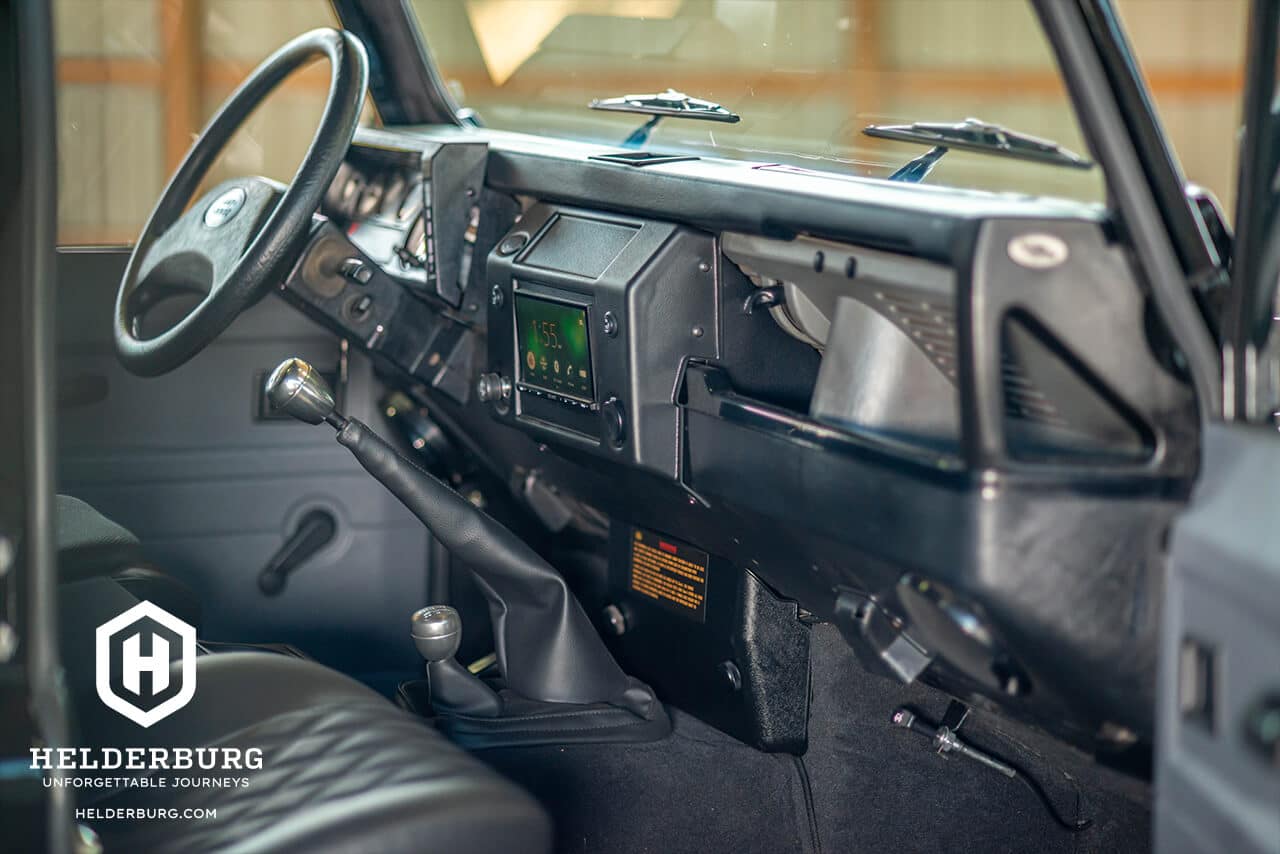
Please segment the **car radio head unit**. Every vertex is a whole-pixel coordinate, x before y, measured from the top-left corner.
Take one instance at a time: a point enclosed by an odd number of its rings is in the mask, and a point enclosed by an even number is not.
[[[518,293],[515,297],[516,331],[520,383],[525,388],[585,403],[595,403],[595,390],[592,369],[586,306]]]

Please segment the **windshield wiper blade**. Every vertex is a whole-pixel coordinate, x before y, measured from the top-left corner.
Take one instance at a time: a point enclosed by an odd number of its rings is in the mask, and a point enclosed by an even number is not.
[[[588,105],[590,109],[650,115],[654,116],[622,142],[624,147],[639,147],[646,142],[654,126],[665,117],[675,117],[729,123],[738,123],[742,117],[715,102],[690,96],[669,87],[665,92],[650,94],[632,94],[612,98],[592,100]]]
[[[940,157],[952,148],[998,155],[1052,165],[1081,169],[1093,168],[1092,161],[1066,149],[1054,142],[973,118],[957,123],[918,122],[908,125],[870,125],[862,130],[866,136],[932,145],[931,151],[896,171],[890,179],[917,182],[923,179]]]

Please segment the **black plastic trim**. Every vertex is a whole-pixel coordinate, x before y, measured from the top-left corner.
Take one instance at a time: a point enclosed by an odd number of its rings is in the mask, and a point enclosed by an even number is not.
[[[487,142],[490,150],[485,185],[498,192],[632,216],[680,222],[712,232],[735,231],[787,239],[803,233],[958,265],[965,263],[978,226],[983,219],[998,217],[1105,221],[1107,213],[1101,206],[1063,200],[906,184],[827,173],[772,169],[769,164],[754,164],[710,158],[649,166],[643,169],[625,168],[591,158],[616,151],[613,147],[508,132],[434,125],[357,132],[356,143],[374,143],[395,136],[403,146],[439,144],[454,141]]]
[[[1150,94],[1111,0],[1081,0],[1085,21],[1097,49],[1098,58],[1120,108],[1120,118],[1133,140],[1142,170],[1148,181],[1162,219],[1173,238],[1174,248],[1189,279],[1196,283],[1217,273],[1220,262],[1214,245],[1196,207],[1186,194],[1187,182],[1161,125]]]
[[[1144,170],[1139,152],[1140,138],[1135,138],[1124,119],[1124,106],[1118,101],[1114,82],[1109,78],[1082,5],[1051,0],[1033,0],[1045,31],[1057,57],[1092,151],[1104,170],[1113,199],[1161,316],[1186,357],[1202,419],[1219,417],[1223,408],[1220,353],[1193,298],[1174,243],[1178,236],[1170,233],[1157,200],[1157,190]]]
[[[1248,27],[1248,46],[1244,111],[1244,133],[1241,145],[1232,290],[1227,302],[1223,325],[1224,344],[1234,355],[1228,366],[1230,387],[1226,404],[1231,415],[1241,419],[1272,414],[1249,411],[1257,408],[1253,359],[1248,355],[1264,348],[1273,323],[1277,260],[1275,250],[1268,251],[1268,244],[1276,239],[1270,232],[1276,216],[1274,176],[1280,159],[1280,122],[1273,107],[1276,80],[1277,28],[1280,24],[1280,8],[1274,2],[1254,2]]]
[[[331,0],[344,28],[353,33],[364,43],[370,59],[369,89],[383,121],[389,125],[422,123],[458,124],[457,113],[458,109],[430,59],[418,31],[416,20],[406,5],[407,0]]]
[[[0,87],[13,115],[0,136],[0,182],[11,207],[0,220],[0,247],[9,273],[0,282],[0,319],[5,369],[0,424],[0,532],[9,538],[11,570],[0,574],[0,621],[13,630],[12,656],[0,662],[1,759],[8,760],[36,743],[56,749],[71,746],[65,685],[58,642],[55,525],[55,250],[57,231],[57,149],[54,52],[50,3],[0,4]],[[68,851],[72,837],[72,795],[63,788],[43,789],[39,777],[6,778],[0,821],[11,845],[55,852]]]

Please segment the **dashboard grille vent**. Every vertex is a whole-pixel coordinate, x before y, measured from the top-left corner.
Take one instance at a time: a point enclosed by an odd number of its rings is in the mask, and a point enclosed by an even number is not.
[[[1001,364],[1005,406],[1005,413],[1009,417],[1060,427],[1068,427],[1068,423],[1050,399],[1035,384],[1026,374],[1014,356],[1006,348],[1002,353]]]
[[[957,381],[957,365],[954,311],[951,306],[912,294],[885,290],[875,290],[874,295],[879,312],[905,333],[919,346],[934,365],[953,383]]]

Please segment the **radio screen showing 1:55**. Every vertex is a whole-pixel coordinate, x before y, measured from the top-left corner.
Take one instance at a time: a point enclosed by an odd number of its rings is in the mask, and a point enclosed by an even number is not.
[[[594,401],[594,388],[591,370],[586,308],[518,294],[515,300],[521,379],[525,385],[588,402]]]

